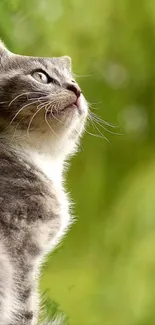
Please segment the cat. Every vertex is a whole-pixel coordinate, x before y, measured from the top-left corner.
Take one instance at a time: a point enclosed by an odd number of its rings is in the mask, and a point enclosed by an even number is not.
[[[38,325],[39,299],[37,290],[40,267],[45,257],[58,243],[72,222],[68,197],[63,188],[63,171],[69,158],[77,151],[79,140],[83,133],[88,113],[88,104],[73,76],[71,66],[71,60],[68,56],[47,58],[31,57],[14,54],[8,50],[1,40],[0,43],[0,325]],[[54,320],[47,324],[58,325],[60,321]]]

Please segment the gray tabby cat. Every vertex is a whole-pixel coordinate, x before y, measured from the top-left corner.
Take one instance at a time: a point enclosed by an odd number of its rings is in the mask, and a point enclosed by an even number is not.
[[[62,175],[64,163],[76,150],[79,139],[83,132],[88,110],[86,101],[83,96],[79,87],[72,77],[70,57],[48,58],[39,58],[16,55],[12,53],[0,41],[0,325],[34,325],[38,324],[39,300],[37,290],[37,285],[40,266],[46,254],[54,248],[72,221],[70,216],[68,199],[62,185]],[[52,324],[59,324],[55,319]]]

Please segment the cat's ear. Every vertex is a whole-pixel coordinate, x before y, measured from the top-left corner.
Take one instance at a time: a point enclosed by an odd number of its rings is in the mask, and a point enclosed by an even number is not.
[[[9,51],[1,40],[0,41],[0,57],[4,55],[9,55],[10,51]]]
[[[63,56],[60,58],[62,65],[63,63],[63,67],[64,65],[66,69],[70,71],[71,71],[72,66],[71,63],[71,58],[68,56]]]

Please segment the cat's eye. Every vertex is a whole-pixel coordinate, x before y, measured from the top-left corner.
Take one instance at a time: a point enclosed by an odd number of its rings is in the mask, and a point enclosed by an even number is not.
[[[50,82],[48,77],[45,73],[38,71],[36,71],[32,73],[32,77],[37,81],[44,84],[48,84]]]

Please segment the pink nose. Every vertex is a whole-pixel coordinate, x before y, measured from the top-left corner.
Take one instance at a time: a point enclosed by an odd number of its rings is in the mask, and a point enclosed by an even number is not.
[[[65,86],[65,88],[73,92],[74,92],[74,93],[77,97],[78,99],[80,97],[81,91],[80,87],[75,83],[67,83],[63,86]]]

